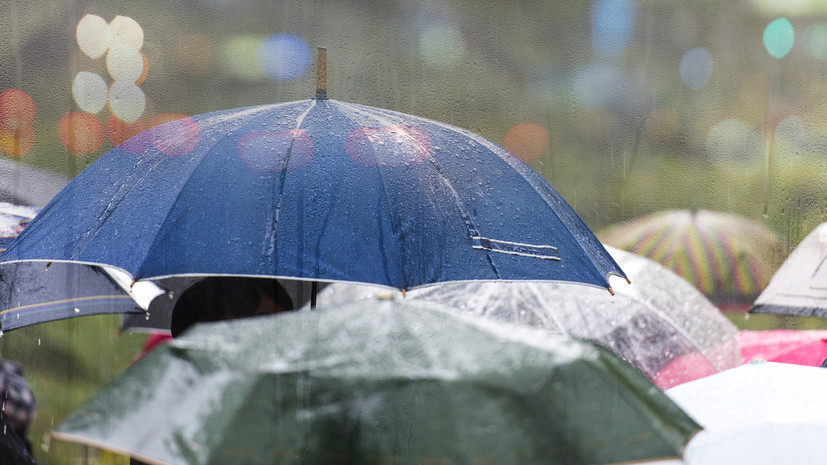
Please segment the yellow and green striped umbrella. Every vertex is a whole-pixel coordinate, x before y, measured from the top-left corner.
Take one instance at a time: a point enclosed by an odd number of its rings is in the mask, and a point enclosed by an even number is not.
[[[779,237],[771,230],[759,222],[727,213],[701,210],[665,210],[647,215],[619,224],[608,227],[597,234],[604,243],[647,257],[665,266],[694,285],[722,309],[733,308],[747,308],[767,284],[783,259],[783,251]]]

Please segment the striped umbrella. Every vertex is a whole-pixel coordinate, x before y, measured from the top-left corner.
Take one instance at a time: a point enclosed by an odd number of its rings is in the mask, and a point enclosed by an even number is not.
[[[762,224],[745,218],[725,213],[701,210],[666,210],[643,216],[621,224],[611,226],[596,234],[605,243],[647,257],[665,266],[694,285],[712,301],[723,309],[742,309],[748,307],[769,281],[783,259],[782,245],[778,236]]]

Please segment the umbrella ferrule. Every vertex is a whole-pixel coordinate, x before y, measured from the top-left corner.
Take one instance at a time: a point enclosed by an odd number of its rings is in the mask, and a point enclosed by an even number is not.
[[[317,81],[315,98],[318,100],[327,100],[328,98],[326,88],[326,47],[318,47],[317,72]]]

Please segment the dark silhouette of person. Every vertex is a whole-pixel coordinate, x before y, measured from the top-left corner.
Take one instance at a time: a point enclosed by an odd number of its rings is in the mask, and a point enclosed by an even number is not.
[[[3,434],[14,435],[22,442],[28,454],[24,461],[34,463],[32,456],[33,451],[31,443],[28,438],[28,428],[35,414],[35,400],[33,392],[25,379],[21,366],[15,362],[0,358],[0,403],[2,407],[0,411],[0,425],[3,429]],[[5,431],[6,426],[10,426],[13,431]]]
[[[269,278],[235,277],[208,277],[196,283],[183,292],[173,308],[171,323],[171,333],[174,339],[192,325],[198,322],[208,322],[226,320],[268,314],[272,314],[292,310],[294,306],[290,296],[277,280]]]

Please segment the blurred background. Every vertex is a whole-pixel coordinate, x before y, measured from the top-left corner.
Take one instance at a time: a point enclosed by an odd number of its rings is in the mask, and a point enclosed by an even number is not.
[[[67,181],[115,145],[142,130],[174,118],[224,109],[311,98],[315,89],[315,47],[327,47],[329,96],[333,99],[380,107],[443,121],[480,134],[512,151],[545,177],[594,231],[663,209],[706,209],[736,214],[765,225],[780,237],[784,255],[827,216],[827,2],[812,0],[667,1],[603,0],[579,1],[352,1],[156,0],[104,1],[66,0],[6,0],[0,3],[0,165],[0,199],[41,206]],[[86,451],[50,442],[42,433],[131,361],[146,336],[118,333],[117,317],[89,317],[19,329],[0,338],[0,355],[21,362],[38,399],[38,413],[31,434],[39,463],[82,463]],[[740,326],[822,326],[820,321],[782,319],[738,314],[730,317]],[[96,455],[88,460],[116,463],[122,458]]]

